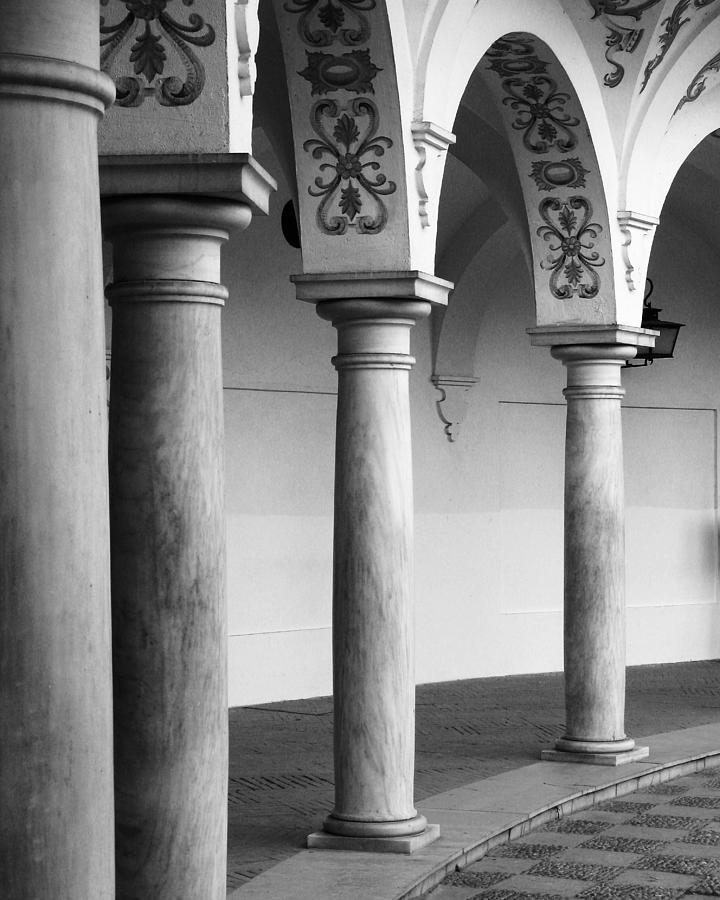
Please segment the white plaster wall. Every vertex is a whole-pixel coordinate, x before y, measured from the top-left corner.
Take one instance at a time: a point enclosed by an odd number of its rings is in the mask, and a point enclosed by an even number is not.
[[[435,410],[436,391],[431,384],[430,324],[418,325],[412,348],[419,362],[411,377],[416,496],[417,681],[421,682],[562,668],[562,519],[564,371],[547,351],[531,348],[525,332],[534,314],[520,257],[486,297],[477,284],[478,301],[487,304],[477,355],[478,382],[458,442],[448,443]],[[226,389],[230,704],[235,705],[326,694],[331,691],[330,635],[335,375],[330,362],[336,344],[333,330],[295,297],[287,275],[300,271],[300,257],[280,237],[279,212],[289,193],[282,184],[270,218],[255,220],[248,231],[232,240],[225,255],[224,278],[232,293],[223,321]],[[720,656],[720,626],[717,596],[717,414],[720,372],[715,346],[720,325],[714,290],[720,278],[720,261],[702,239],[671,219],[659,229],[650,270],[657,284],[653,299],[670,318],[689,323],[681,335],[676,359],[624,374],[627,514],[628,662],[637,664]]]

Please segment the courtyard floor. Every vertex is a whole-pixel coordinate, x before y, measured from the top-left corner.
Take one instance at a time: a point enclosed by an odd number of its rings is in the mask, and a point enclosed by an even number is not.
[[[427,896],[432,900],[511,900],[528,896],[663,898],[720,892],[720,780],[720,769],[678,779],[666,785],[684,789],[661,794],[662,783],[643,784],[640,794],[597,802],[590,811],[573,814],[581,825],[556,830],[573,816],[545,823],[510,844],[488,848],[486,857],[453,874]],[[233,709],[230,713],[230,760],[228,891],[243,887],[237,896],[272,896],[273,890],[266,875],[250,888],[251,879],[287,860],[277,871],[278,879],[303,848],[306,834],[318,829],[332,806],[332,705],[330,697]],[[588,773],[604,769],[596,783],[620,773],[608,767],[537,763],[539,749],[550,746],[563,729],[562,675],[549,674],[480,679],[421,686],[417,688],[416,800],[445,808],[455,796],[464,811],[483,785],[508,789],[524,778],[538,780],[538,772],[581,770]],[[720,661],[629,668],[626,719],[628,735],[636,738],[673,732],[663,744],[668,761],[674,752],[687,759],[694,732],[681,731],[720,722]],[[678,834],[635,822],[641,816],[682,819]],[[328,858],[338,862],[337,851],[309,851],[296,860]],[[716,750],[714,731],[698,729],[697,738]],[[650,869],[653,847],[662,858],[659,870]],[[591,845],[602,837],[611,840],[615,850]],[[711,863],[683,862],[706,855]],[[642,845],[631,841],[647,841],[647,852],[636,855]],[[283,900],[290,900],[294,892],[285,890]],[[376,897],[368,884],[364,895]],[[457,791],[469,785],[476,793]],[[442,834],[452,834],[449,821]]]

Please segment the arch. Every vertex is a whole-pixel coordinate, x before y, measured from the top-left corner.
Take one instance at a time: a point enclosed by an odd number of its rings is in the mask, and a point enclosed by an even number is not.
[[[419,174],[425,161],[416,149],[428,136],[413,134],[412,115],[414,73],[403,0],[273,0],[272,6],[284,60],[291,116],[304,272],[413,271],[433,272],[434,232],[425,228],[418,188],[423,186]]]
[[[463,92],[473,72],[492,44],[504,34],[518,32],[531,33],[547,45],[573,84],[594,142],[603,181],[611,194],[616,184],[617,174],[616,157],[611,138],[611,130],[596,70],[573,17],[578,15],[570,3],[567,11],[560,0],[533,0],[532,4],[498,0],[488,0],[480,5],[473,0],[436,0],[429,10],[417,63],[415,106],[415,117],[436,122],[445,128],[451,129]]]
[[[530,48],[542,46],[542,66],[559,86],[558,93],[572,96],[570,120],[579,119],[577,147],[583,146],[581,156],[570,153],[553,162],[551,172],[579,188],[585,178],[588,194],[567,194],[577,199],[577,208],[557,206],[555,193],[549,191],[546,204],[535,200],[534,209],[524,167],[531,164],[520,159],[511,124],[504,122],[519,166],[537,269],[543,256],[549,265],[548,250],[565,237],[578,237],[564,232],[557,217],[562,213],[564,221],[579,220],[589,252],[584,254],[585,285],[575,292],[575,285],[559,284],[560,275],[548,289],[536,274],[539,325],[569,322],[640,325],[641,299],[628,297],[633,286],[626,281],[624,268],[613,263],[621,257],[626,237],[617,223],[618,201],[618,159],[622,145],[622,132],[611,119],[612,106],[602,92],[602,68],[593,41],[600,33],[592,22],[592,7],[580,9],[556,0],[540,0],[531,6],[499,0],[476,4],[462,0],[451,0],[444,4],[430,4],[419,59],[415,101],[416,115],[448,129],[453,127],[450,117],[457,115],[463,94],[487,52],[498,58],[504,35],[519,36],[528,43],[527,59],[533,55]],[[508,54],[516,57],[507,67],[519,66],[515,76],[522,77],[521,45],[504,45]],[[496,101],[501,110],[521,98],[501,97],[495,83]],[[572,176],[568,161],[577,160],[580,166]],[[575,260],[568,258],[554,272],[558,273]],[[601,283],[594,281],[601,264],[603,268]],[[584,305],[575,302],[577,293],[584,293]],[[558,161],[565,167],[565,175],[559,176]],[[533,166],[532,172],[541,176],[540,166]],[[599,249],[592,232],[604,247]]]

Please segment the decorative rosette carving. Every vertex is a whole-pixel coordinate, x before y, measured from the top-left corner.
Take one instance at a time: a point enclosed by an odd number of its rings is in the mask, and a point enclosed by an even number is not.
[[[519,78],[505,79],[502,84],[507,95],[502,102],[518,113],[512,127],[523,132],[523,142],[527,149],[534,153],[545,153],[552,146],[556,146],[561,152],[566,152],[576,147],[577,139],[571,129],[579,124],[579,119],[566,113],[564,109],[565,105],[570,98],[569,94],[557,91],[557,83],[547,75],[536,75],[526,82]]]
[[[541,202],[538,212],[546,224],[537,228],[537,235],[549,243],[549,252],[540,266],[551,271],[550,282],[550,291],[557,299],[568,299],[576,295],[584,299],[594,298],[599,292],[599,277],[595,269],[604,265],[605,261],[594,248],[594,243],[602,230],[602,226],[591,221],[592,207],[588,200],[579,196],[573,196],[564,201],[550,196]]]
[[[361,234],[376,234],[383,229],[387,221],[387,208],[381,197],[394,193],[396,184],[379,171],[381,166],[378,160],[393,143],[389,138],[377,135],[378,113],[376,105],[369,98],[357,98],[349,102],[344,112],[334,100],[317,101],[312,110],[312,126],[319,138],[305,141],[302,147],[316,159],[325,161],[319,166],[321,173],[308,189],[311,196],[322,197],[316,216],[318,227],[327,234],[342,235],[352,226]]]

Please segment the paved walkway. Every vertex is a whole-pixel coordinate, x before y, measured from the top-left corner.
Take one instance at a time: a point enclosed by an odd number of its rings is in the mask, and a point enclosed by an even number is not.
[[[332,716],[330,700],[320,699],[231,710],[230,823],[228,889],[236,888],[301,850],[307,833],[318,828],[332,805]],[[549,745],[562,730],[563,708],[561,675],[552,675],[484,679],[418,687],[417,701],[417,759],[416,794],[419,800],[522,767],[532,767],[540,747]],[[627,729],[632,736],[672,731],[720,721],[720,661],[633,668],[628,671]]]
[[[528,898],[600,900],[670,900],[681,897],[720,896],[720,768],[682,777],[635,792],[620,799],[609,800],[541,827],[528,835],[491,849],[481,860],[447,876],[439,887],[424,895],[424,900],[524,900]]]

